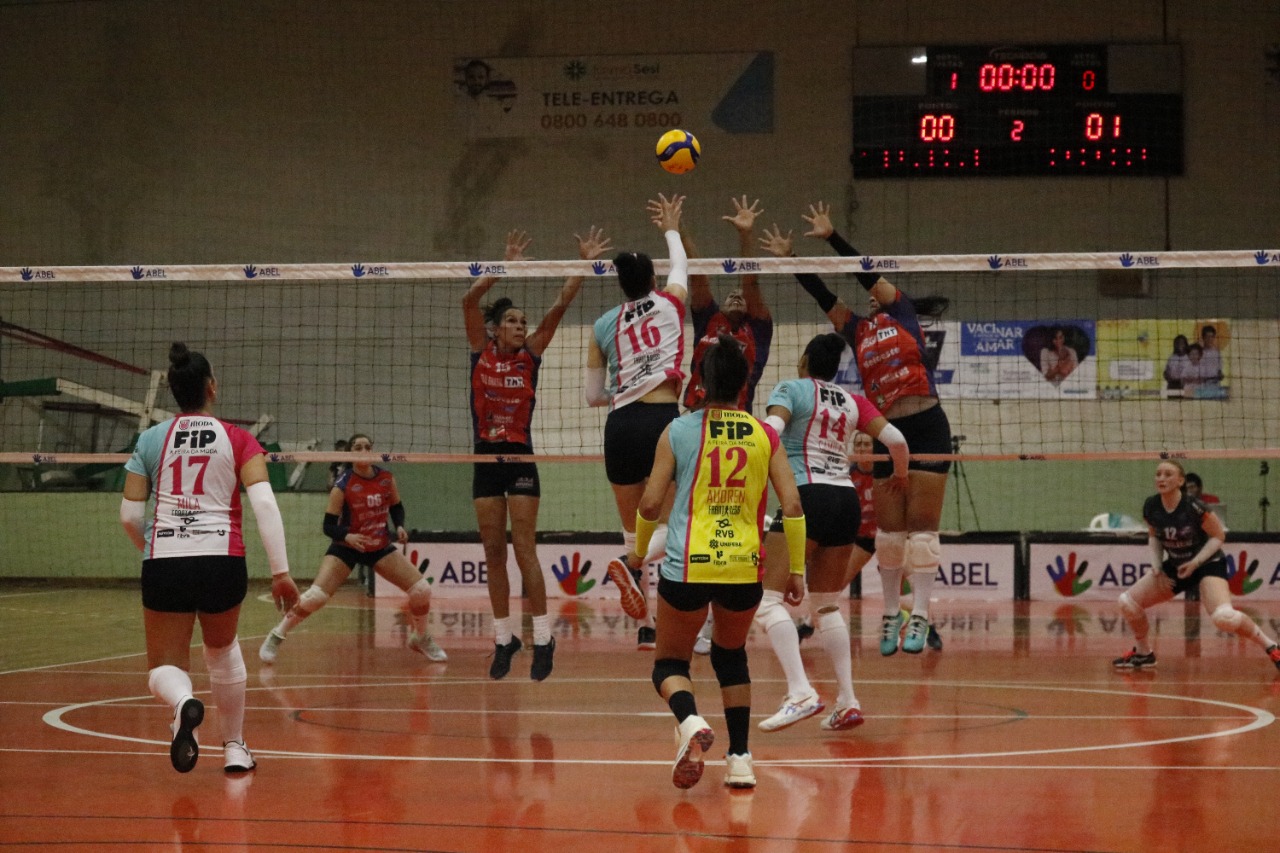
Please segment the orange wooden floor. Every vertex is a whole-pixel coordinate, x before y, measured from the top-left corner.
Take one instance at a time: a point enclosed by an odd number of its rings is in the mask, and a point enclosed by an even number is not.
[[[1280,850],[1280,674],[1257,648],[1217,635],[1209,621],[1179,602],[1157,611],[1159,671],[1118,676],[1108,662],[1130,644],[1112,606],[940,602],[934,610],[946,643],[944,651],[881,658],[876,647],[880,601],[851,602],[856,685],[868,722],[850,733],[825,733],[813,718],[781,733],[751,735],[759,786],[754,792],[731,792],[721,785],[724,733],[717,691],[706,659],[694,662],[701,711],[721,733],[702,784],[685,793],[671,786],[672,722],[648,681],[652,655],[634,647],[635,626],[612,603],[573,602],[556,605],[556,671],[544,684],[529,681],[527,652],[502,683],[486,678],[491,642],[485,601],[437,602],[432,623],[451,661],[433,665],[403,648],[403,625],[392,602],[367,599],[353,584],[285,644],[274,669],[259,665],[255,648],[272,621],[271,607],[259,598],[246,602],[241,634],[250,671],[246,735],[260,767],[242,779],[222,774],[215,708],[202,726],[203,758],[189,775],[172,772],[167,757],[167,713],[147,694],[138,594],[132,589],[0,585],[0,848],[53,850],[364,851],[594,850],[727,851],[1133,851]],[[772,713],[783,691],[779,669],[762,637],[753,636],[750,649],[757,718]],[[824,654],[810,641],[803,653],[825,697],[834,693]],[[207,680],[198,648],[192,660],[198,693],[207,699]],[[1273,634],[1280,626],[1280,611],[1251,612]]]

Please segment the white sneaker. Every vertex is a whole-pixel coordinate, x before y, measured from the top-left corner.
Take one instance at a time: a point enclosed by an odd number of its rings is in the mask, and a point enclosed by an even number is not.
[[[410,635],[408,643],[409,648],[422,654],[429,660],[433,662],[447,662],[449,655],[440,647],[429,633],[421,635],[415,633]]]
[[[778,711],[773,715],[759,723],[759,730],[766,732],[777,731],[820,713],[826,707],[815,692],[803,697],[794,698],[789,695],[785,696]]]
[[[231,741],[223,744],[224,760],[224,771],[230,773],[238,773],[252,771],[256,766],[256,762],[251,753],[243,741]]]
[[[740,755],[726,754],[726,772],[723,783],[730,788],[754,788],[756,784],[756,778],[753,771],[752,757],[750,753]]]
[[[285,641],[285,637],[277,633],[274,627],[267,635],[259,649],[259,657],[262,662],[270,664],[275,662],[278,656],[279,645]]]
[[[714,741],[714,733],[705,720],[699,716],[693,714],[676,727],[677,754],[672,773],[673,784],[678,788],[687,789],[697,784],[703,774],[704,766],[704,754]]]
[[[713,624],[713,618],[710,612],[709,612],[706,620],[697,637],[693,650],[696,654],[703,655],[708,655],[711,651]]]

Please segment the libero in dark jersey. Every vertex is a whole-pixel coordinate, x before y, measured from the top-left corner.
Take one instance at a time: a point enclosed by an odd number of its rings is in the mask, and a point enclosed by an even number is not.
[[[1155,477],[1156,494],[1144,501],[1143,516],[1149,527],[1148,541],[1152,550],[1154,570],[1145,574],[1131,587],[1119,596],[1118,606],[1134,634],[1135,646],[1112,663],[1118,669],[1135,669],[1155,667],[1156,657],[1149,641],[1149,624],[1145,610],[1188,590],[1198,588],[1201,602],[1218,630],[1253,642],[1263,648],[1274,665],[1280,670],[1280,646],[1249,617],[1232,606],[1228,578],[1228,567],[1221,551],[1226,535],[1220,520],[1203,502],[1185,494],[1186,475],[1181,463],[1166,459],[1157,466]]]

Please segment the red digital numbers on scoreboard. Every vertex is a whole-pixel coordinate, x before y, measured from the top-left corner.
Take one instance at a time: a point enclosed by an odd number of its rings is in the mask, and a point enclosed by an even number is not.
[[[856,49],[853,114],[854,146],[851,160],[859,177],[1024,176],[1069,174],[1156,176],[1182,175],[1184,138],[1180,48],[1176,45],[1008,44],[992,46],[884,47]]]

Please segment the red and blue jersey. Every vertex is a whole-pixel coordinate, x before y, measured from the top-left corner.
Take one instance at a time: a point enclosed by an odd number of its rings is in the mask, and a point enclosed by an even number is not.
[[[924,339],[913,303],[899,290],[894,300],[868,317],[852,316],[840,332],[853,347],[865,394],[879,409],[886,410],[899,399],[909,396],[937,397],[933,375],[926,364]]]
[[[531,446],[531,423],[536,402],[536,387],[541,358],[524,347],[512,353],[500,352],[495,340],[489,340],[481,351],[471,353],[471,409],[475,442],[509,442]]]
[[[351,532],[376,540],[366,551],[370,552],[381,550],[389,545],[390,541],[388,522],[390,509],[394,501],[394,479],[391,472],[374,466],[372,476],[364,477],[352,469],[345,470],[336,481],[334,488],[341,490],[344,496],[343,505],[339,523]]]

